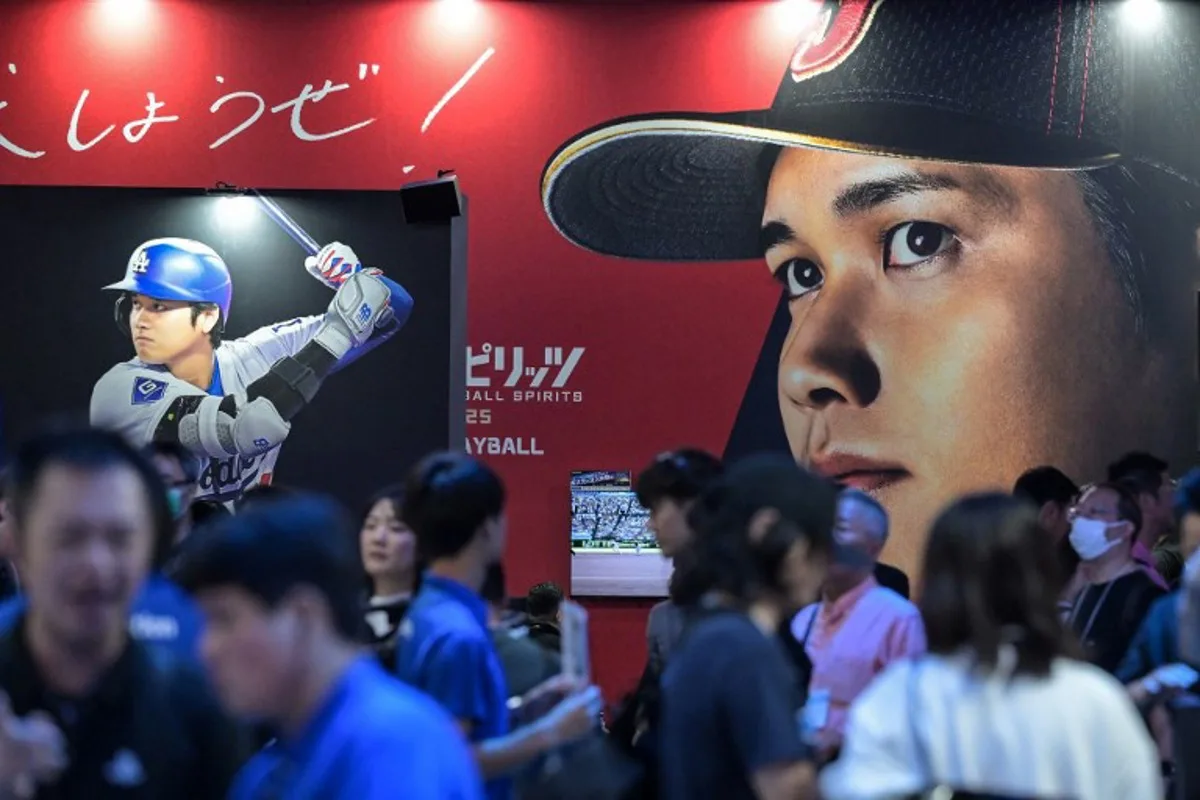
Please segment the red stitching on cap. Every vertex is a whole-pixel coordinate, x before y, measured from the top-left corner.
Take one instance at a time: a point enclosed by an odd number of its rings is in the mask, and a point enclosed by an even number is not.
[[[1049,102],[1049,113],[1046,128],[1047,135],[1051,132],[1054,117],[1058,67],[1061,51],[1061,36],[1063,20],[1063,0],[1058,0],[1058,13],[1055,37],[1055,48]]]
[[[1085,55],[1079,122],[1077,130],[1077,138],[1081,138],[1085,117],[1086,104],[1090,62],[1090,57],[1092,50],[1093,35],[1095,16],[1095,0],[1090,0],[1089,5],[1090,10]]]

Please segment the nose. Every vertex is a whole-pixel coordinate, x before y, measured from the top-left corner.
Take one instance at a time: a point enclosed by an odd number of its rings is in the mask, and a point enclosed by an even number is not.
[[[867,407],[877,399],[881,389],[881,371],[867,347],[866,322],[869,318],[869,286],[862,283],[834,284],[823,287],[799,319],[795,321],[781,354],[779,379],[781,391],[794,406],[817,411],[835,403],[841,403],[857,407]]]
[[[88,543],[81,562],[83,568],[104,583],[112,580],[118,571],[120,560],[114,551],[113,547],[106,542],[97,537]]]

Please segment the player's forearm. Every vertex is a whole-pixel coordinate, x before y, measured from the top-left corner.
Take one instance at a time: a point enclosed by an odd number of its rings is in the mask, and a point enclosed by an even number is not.
[[[552,730],[547,726],[537,723],[521,728],[508,735],[491,739],[478,743],[474,746],[474,754],[481,773],[487,779],[500,777],[513,773],[556,746]]]

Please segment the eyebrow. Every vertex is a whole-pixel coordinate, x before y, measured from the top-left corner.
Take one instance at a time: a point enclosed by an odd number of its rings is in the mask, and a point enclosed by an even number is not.
[[[858,182],[843,189],[833,201],[832,208],[836,216],[843,218],[862,214],[901,198],[926,192],[958,191],[972,194],[999,211],[1010,212],[1018,205],[1017,197],[1006,184],[982,168],[974,167],[966,170],[962,178],[945,173],[916,170],[908,170],[888,177]],[[797,237],[794,228],[779,220],[774,220],[763,224],[759,241],[763,255],[775,246],[795,241]]]

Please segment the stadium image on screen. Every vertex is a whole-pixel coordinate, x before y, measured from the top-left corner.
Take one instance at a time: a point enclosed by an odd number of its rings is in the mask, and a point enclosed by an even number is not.
[[[602,471],[576,471],[571,474],[571,541],[573,551],[604,552],[637,552],[658,551],[653,534],[647,528],[649,511],[641,507],[633,490],[630,472]]]

